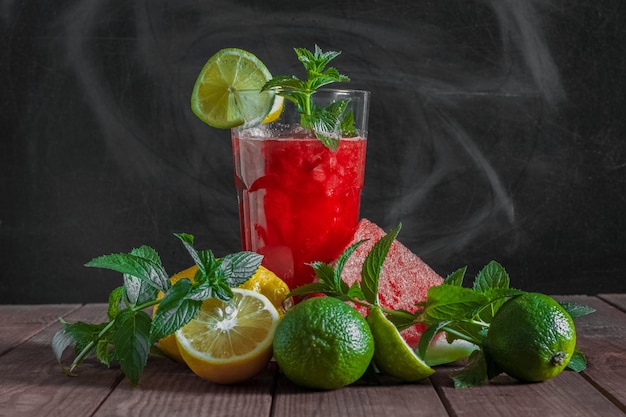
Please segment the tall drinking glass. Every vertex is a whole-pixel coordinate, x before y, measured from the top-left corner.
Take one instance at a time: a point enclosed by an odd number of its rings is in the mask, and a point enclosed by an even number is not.
[[[232,143],[236,186],[238,194],[242,249],[256,252],[264,256],[263,265],[278,275],[293,289],[303,284],[312,282],[315,273],[308,263],[315,261],[332,262],[350,241],[359,220],[360,198],[364,181],[369,103],[369,92],[358,90],[339,90],[321,89],[313,95],[314,105],[322,107],[339,100],[349,100],[348,109],[353,113],[356,132],[346,138],[338,132],[334,133],[339,140],[337,150],[331,150],[309,131],[300,125],[300,116],[290,101],[286,99],[280,118],[273,122],[252,127],[232,128]]]

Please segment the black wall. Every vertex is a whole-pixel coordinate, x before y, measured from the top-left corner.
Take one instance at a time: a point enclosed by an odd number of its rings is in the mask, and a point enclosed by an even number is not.
[[[194,233],[199,249],[213,249],[218,256],[239,249],[237,208],[232,175],[229,133],[205,126],[190,112],[189,97],[196,75],[207,58],[222,47],[240,47],[255,53],[276,74],[303,74],[292,47],[343,50],[335,65],[354,80],[348,86],[372,90],[370,134],[362,214],[387,229],[403,222],[400,239],[444,276],[466,264],[472,276],[492,258],[508,268],[514,287],[552,293],[595,293],[625,291],[626,243],[626,125],[626,53],[625,4],[623,0],[363,0],[359,1],[125,0],[2,1],[0,15],[2,30],[0,184],[0,303],[105,302],[109,291],[121,283],[120,274],[82,267],[91,258],[147,244],[158,250],[170,274],[192,263],[173,232]]]

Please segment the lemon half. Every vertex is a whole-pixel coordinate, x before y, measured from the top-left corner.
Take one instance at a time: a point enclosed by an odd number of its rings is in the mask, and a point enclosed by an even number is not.
[[[232,301],[226,302],[213,298],[204,301],[199,314],[192,320],[176,332],[176,339],[180,353],[184,361],[194,373],[204,379],[221,384],[237,383],[251,378],[263,370],[271,359],[274,333],[279,321],[279,314],[267,297],[250,290],[234,288]]]

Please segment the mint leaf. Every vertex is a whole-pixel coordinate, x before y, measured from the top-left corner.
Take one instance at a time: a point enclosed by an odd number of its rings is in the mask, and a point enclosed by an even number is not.
[[[320,108],[314,107],[311,115],[305,119],[312,128],[316,136],[330,149],[334,151],[337,150],[342,134],[341,128],[342,124],[342,115],[345,113],[349,100],[340,100],[329,105],[325,108]]]
[[[494,261],[490,261],[477,275],[474,284],[473,289],[478,292],[485,292],[490,289],[495,288],[509,288],[510,281],[509,276],[505,269],[498,263]]]
[[[94,267],[108,269],[136,277],[140,279],[158,290],[165,291],[169,288],[169,277],[160,264],[148,259],[138,256],[130,254],[112,254],[95,258],[86,264],[87,267]]]
[[[479,313],[480,319],[485,322],[489,323],[501,306],[512,297],[518,296],[524,294],[525,291],[509,288],[488,288],[483,294],[487,297],[488,303]]]
[[[488,382],[487,362],[481,350],[474,350],[470,356],[467,365],[461,369],[450,373],[450,375],[453,380],[455,388],[465,388],[482,385]]]
[[[152,285],[147,281],[129,274],[124,274],[123,277],[126,297],[131,305],[135,305],[144,303],[155,298],[159,291],[159,289]]]
[[[332,60],[339,56],[341,52],[331,51],[323,52],[319,46],[315,44],[315,50],[312,52],[304,48],[294,48],[298,58],[304,65],[307,71],[307,75],[309,79],[313,79],[320,75],[324,74],[325,68]],[[334,76],[337,81],[345,80],[344,78],[338,74]]]
[[[446,284],[443,284],[429,288],[426,302],[420,304],[423,308],[422,314],[424,322],[431,323],[436,323],[440,321],[467,320],[473,318],[482,307],[488,304],[489,300],[484,294],[478,293],[470,289]]]
[[[117,359],[113,346],[107,339],[102,339],[97,342],[96,348],[96,356],[100,362],[109,367],[113,361]]]
[[[192,289],[191,281],[187,279],[181,279],[175,283],[165,295],[161,301],[152,321],[150,332],[150,343],[152,344],[160,339],[173,333],[184,326],[198,314],[202,304],[202,300],[190,299],[188,296]]]
[[[139,277],[126,273],[123,277],[126,290],[126,296],[128,300],[132,305],[141,304],[154,299],[158,293],[160,287],[156,287],[151,281],[144,280]],[[147,246],[142,246],[139,248],[133,249],[130,254],[149,261],[151,262],[164,272],[160,257],[155,250]],[[166,285],[164,281],[165,286],[169,286],[169,281]]]
[[[262,262],[263,256],[253,252],[245,252],[245,251],[224,256],[221,260],[221,262],[218,267],[226,280],[227,284],[231,287],[235,287],[240,285],[246,281],[255,274]]]
[[[350,286],[345,294],[350,300],[365,300],[365,296],[358,282],[355,282]]]
[[[52,348],[56,359],[59,364],[61,363],[62,356],[65,350],[74,343],[74,339],[71,334],[63,328],[61,330],[57,331],[53,337],[52,342]]]
[[[191,300],[202,301],[217,296],[217,282],[213,279],[211,280],[206,280],[199,284],[196,281],[191,288],[189,293],[186,297]],[[227,302],[232,295],[232,293],[226,297],[228,297]]]
[[[354,114],[352,110],[348,110],[348,111],[344,113],[341,119],[340,130],[344,137],[354,137],[358,136],[358,131],[356,130],[355,123]]]
[[[212,253],[207,253],[201,254],[197,252],[193,245],[194,243],[194,236],[189,234],[183,233],[175,233],[174,235],[179,238],[184,245],[188,252],[191,256],[195,263],[199,268],[202,273],[207,274],[206,268],[208,262],[209,264],[211,260]]]
[[[374,305],[378,305],[378,287],[381,270],[390,248],[392,244],[402,227],[400,223],[395,229],[388,233],[377,242],[374,245],[366,257],[362,267],[361,276],[361,289],[364,295],[366,301]]]
[[[125,309],[120,312],[116,319],[115,325],[111,333],[111,340],[115,346],[115,351],[119,361],[122,370],[133,385],[137,384],[147,362],[151,344],[150,339],[151,317],[143,311],[135,311],[131,309]]]
[[[596,311],[594,308],[584,305],[576,303],[570,302],[562,302],[558,304],[560,304],[568,313],[573,319],[586,315],[590,314]]]
[[[350,257],[366,240],[361,240],[352,244],[340,255],[335,264],[334,270],[332,273],[332,277],[335,289],[345,288],[345,284],[342,279],[342,275],[345,265]]]
[[[317,261],[309,264],[313,269],[318,279],[327,286],[329,290],[333,291],[337,291],[341,287],[338,283],[336,279],[336,269],[332,265]],[[339,280],[341,279],[339,275]]]
[[[116,288],[110,293],[108,303],[108,308],[107,315],[109,320],[114,320],[120,310],[121,306],[123,300],[125,295],[125,290],[126,292],[124,285]]]
[[[444,280],[444,284],[452,285],[457,286],[462,286],[464,279],[465,274],[467,270],[467,266],[460,268],[447,276]]]
[[[580,372],[586,369],[587,365],[587,361],[585,356],[582,352],[577,349],[575,349],[574,353],[567,366],[567,368],[576,372]]]

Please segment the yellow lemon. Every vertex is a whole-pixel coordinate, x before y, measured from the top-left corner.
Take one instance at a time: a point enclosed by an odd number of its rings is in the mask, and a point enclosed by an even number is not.
[[[268,115],[263,119],[262,124],[273,122],[277,120],[281,114],[283,109],[284,103],[284,97],[276,95],[274,99],[273,105]]]
[[[261,265],[254,275],[239,287],[242,288],[255,291],[267,297],[277,310],[280,318],[284,313],[284,306],[286,295],[291,291],[284,281],[283,281],[271,271]],[[160,348],[169,358],[183,363],[183,359],[179,352],[174,333],[161,339],[158,342]],[[172,285],[183,278],[193,279],[198,269],[197,265],[194,265],[174,275],[170,279]],[[153,310],[153,316],[158,307],[156,304]],[[164,294],[160,293],[157,298],[162,298]]]
[[[202,378],[216,383],[227,384],[240,382],[253,377],[266,367],[272,356],[272,344],[276,327],[280,319],[278,312],[268,298],[254,291],[237,288],[233,288],[233,297],[228,303],[215,298],[205,300],[198,315],[175,333],[179,351],[184,361],[194,373]]]

